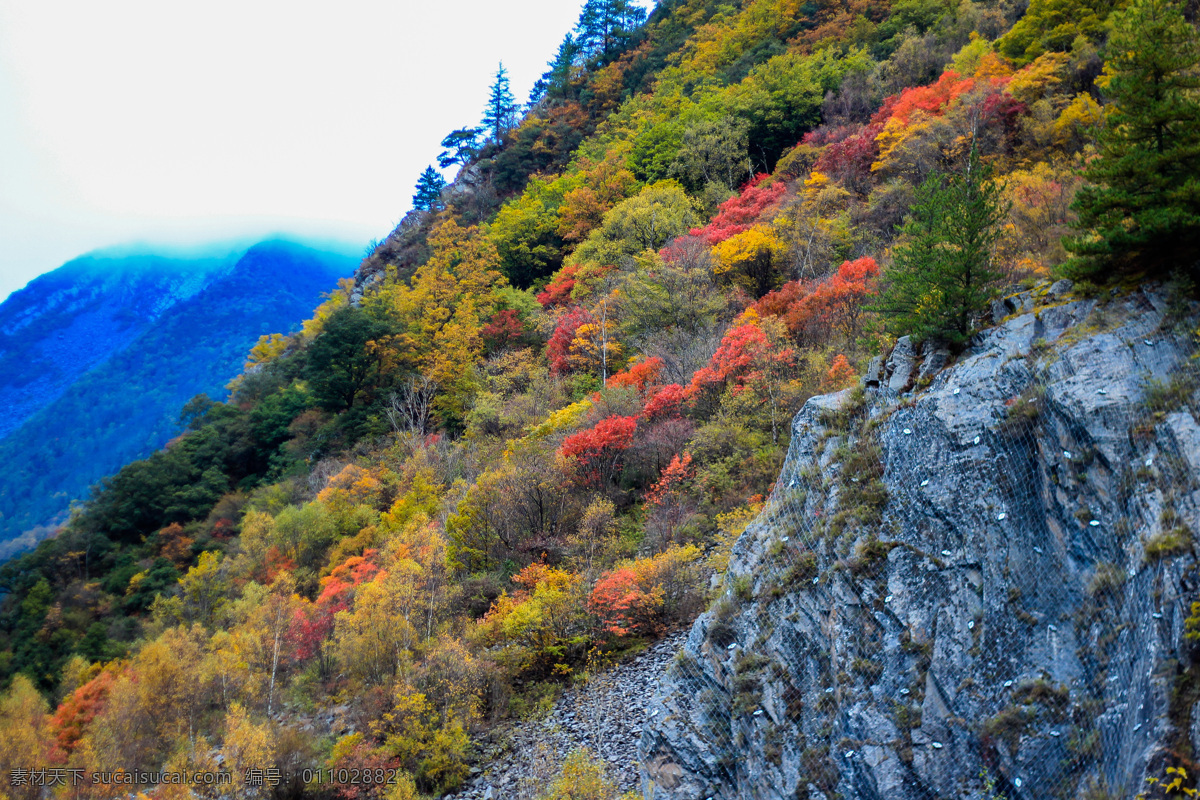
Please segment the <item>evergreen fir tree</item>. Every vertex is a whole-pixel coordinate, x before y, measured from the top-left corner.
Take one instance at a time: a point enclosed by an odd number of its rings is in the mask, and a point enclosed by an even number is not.
[[[550,69],[542,75],[535,88],[535,93],[541,92],[536,99],[531,94],[531,106],[544,96],[554,99],[565,99],[568,95],[573,71],[579,51],[579,46],[571,35],[567,34],[559,47],[555,57],[548,65]]]
[[[620,21],[620,30],[622,35],[627,41],[638,29],[644,25],[647,19],[647,11],[642,7],[629,2],[627,0],[623,0]]]
[[[441,193],[446,184],[445,180],[442,175],[429,165],[421,175],[416,185],[416,191],[412,200],[413,208],[422,211],[437,210],[442,208]]]
[[[911,212],[902,232],[905,242],[894,250],[892,265],[884,272],[884,290],[873,310],[886,316],[888,329],[899,335],[911,335],[918,339],[937,338],[956,346],[965,343],[971,334],[973,322],[988,306],[998,274],[991,267],[993,249],[1000,232],[999,223],[1007,212],[999,186],[990,181],[990,170],[980,163],[973,148],[963,175],[950,177],[935,172],[919,187]]]
[[[495,78],[489,92],[489,97],[482,122],[484,127],[495,142],[501,142],[505,134],[514,126],[518,108],[511,91],[506,69],[501,62],[498,68]]]
[[[576,27],[576,43],[580,52],[589,58],[596,57],[603,61],[615,54],[631,37],[634,32],[645,22],[646,14],[644,9],[626,0],[586,0]]]
[[[592,57],[603,52],[604,35],[604,15],[602,7],[608,0],[586,0],[582,9],[576,28],[575,41],[581,53],[586,57]]]
[[[1100,154],[1083,173],[1091,184],[1081,189],[1074,205],[1082,235],[1065,239],[1064,244],[1075,256],[1064,270],[1071,277],[1094,277],[1108,272],[1164,272],[1178,265],[1196,272],[1196,252],[1200,244],[1200,104],[1195,93],[1200,87],[1200,47],[1195,29],[1184,17],[1179,5],[1169,0],[1135,0],[1125,9],[1114,13],[1105,72],[1097,82],[1111,101],[1100,141]]]

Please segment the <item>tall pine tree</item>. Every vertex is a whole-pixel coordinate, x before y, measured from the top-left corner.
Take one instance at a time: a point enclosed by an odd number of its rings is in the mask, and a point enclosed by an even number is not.
[[[1124,9],[1114,13],[1104,73],[1098,82],[1110,102],[1100,142],[1100,154],[1083,173],[1091,184],[1080,189],[1075,204],[1081,236],[1067,238],[1064,243],[1075,255],[1064,271],[1075,278],[1136,272],[1162,273],[1178,267],[1197,273],[1197,249],[1200,245],[1200,86],[1200,49],[1195,28],[1185,19],[1179,5],[1169,0],[1135,0]]]
[[[942,339],[955,346],[963,345],[971,334],[973,323],[989,305],[999,274],[991,268],[993,249],[1000,232],[999,224],[1007,212],[999,186],[990,180],[990,170],[981,163],[973,148],[963,174],[949,177],[935,172],[919,187],[911,212],[902,232],[905,242],[894,250],[892,263],[883,274],[884,290],[873,310],[885,315],[887,327],[898,335],[911,335],[918,339]]]
[[[597,58],[604,62],[615,55],[645,21],[646,13],[644,9],[626,0],[586,0],[576,27],[575,41],[580,51],[588,58]]]
[[[537,82],[530,97],[530,105],[534,105],[544,97],[554,100],[566,99],[570,92],[574,68],[579,51],[579,47],[572,35],[568,33],[560,45],[555,57],[548,65],[550,68]]]
[[[413,197],[412,202],[414,209],[426,211],[433,210],[439,210],[442,206],[441,193],[446,184],[445,180],[442,175],[429,165],[421,175],[416,185],[416,191]]]
[[[482,122],[485,129],[496,143],[502,142],[504,135],[514,127],[518,111],[518,107],[511,91],[506,69],[501,62],[498,68],[494,81],[489,91],[489,96]]]

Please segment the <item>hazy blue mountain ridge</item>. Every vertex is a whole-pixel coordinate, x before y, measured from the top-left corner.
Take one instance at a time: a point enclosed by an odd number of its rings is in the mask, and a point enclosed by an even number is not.
[[[72,500],[85,498],[90,485],[128,462],[147,455],[178,433],[178,414],[185,401],[200,393],[223,398],[225,385],[240,372],[248,351],[260,335],[295,330],[339,279],[351,273],[358,258],[283,240],[263,241],[228,258],[205,258],[190,262],[138,255],[133,263],[110,259],[79,259],[35,281],[0,306],[0,427],[0,462],[8,467],[0,476],[0,557],[27,547],[49,532],[41,527],[63,520]]]
[[[196,258],[172,257],[150,254],[127,255],[96,253],[77,258],[50,273],[36,278],[0,305],[0,438],[18,428],[28,417],[60,396],[81,375],[129,345],[172,306],[197,294],[218,277],[231,271],[240,253]]]

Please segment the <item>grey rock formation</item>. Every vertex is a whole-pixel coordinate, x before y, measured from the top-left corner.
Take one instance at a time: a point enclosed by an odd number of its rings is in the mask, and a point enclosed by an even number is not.
[[[796,417],[788,460],[767,508],[736,542],[723,596],[694,625],[652,703],[639,747],[644,795],[655,800],[837,797],[853,800],[957,798],[1133,797],[1149,774],[1162,775],[1170,751],[1200,743],[1200,695],[1183,622],[1198,594],[1193,531],[1200,530],[1200,431],[1190,319],[1172,321],[1165,293],[1152,288],[1100,307],[1095,301],[1060,302],[1063,290],[1013,298],[1011,315],[940,373],[934,357],[910,393],[919,358],[910,344],[896,346],[873,388],[811,399]],[[980,775],[984,770],[995,785],[990,795]]]
[[[886,362],[885,367],[889,375],[888,388],[896,392],[901,392],[911,388],[917,364],[917,350],[909,336],[904,336],[899,339]]]
[[[1047,293],[1048,298],[1053,301],[1057,301],[1066,297],[1070,292],[1074,285],[1072,281],[1068,279],[1061,279],[1056,281],[1048,288]]]

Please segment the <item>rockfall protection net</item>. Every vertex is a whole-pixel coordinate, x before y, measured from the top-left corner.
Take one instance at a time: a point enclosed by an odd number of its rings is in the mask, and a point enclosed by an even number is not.
[[[722,595],[697,623],[666,675],[642,738],[643,787],[649,798],[1130,798],[1153,789],[1145,780],[1190,759],[1193,735],[1200,747],[1200,667],[1192,667],[1188,617],[1199,596],[1194,549],[1200,522],[1200,370],[1192,318],[1169,311],[1165,294],[1138,294],[1124,300],[1071,302],[1032,310],[995,327],[945,369],[937,369],[946,354],[894,351],[874,386],[810,402],[796,418],[789,455],[767,507],[738,540]]]

